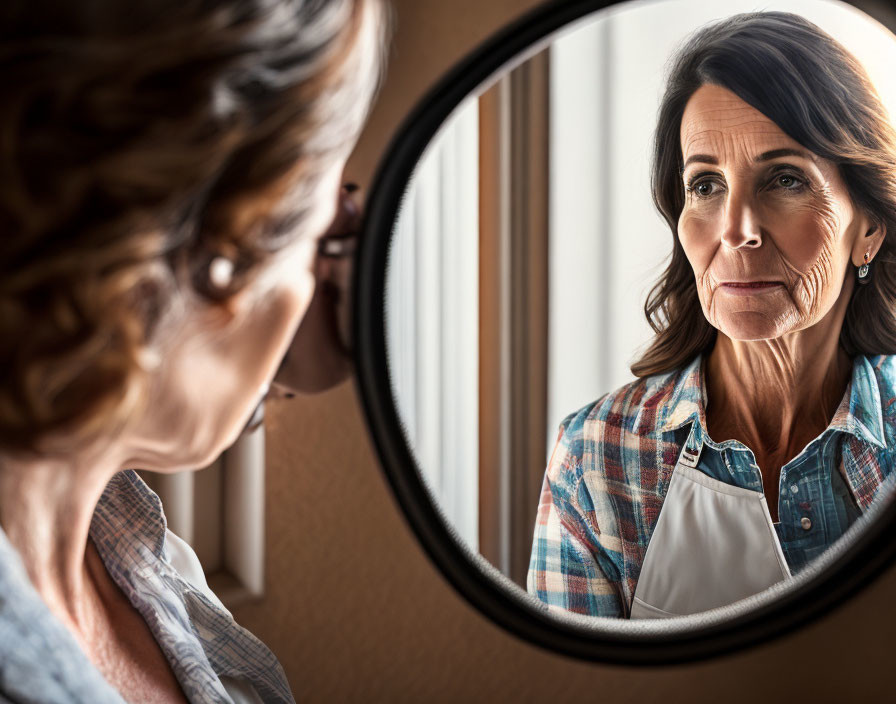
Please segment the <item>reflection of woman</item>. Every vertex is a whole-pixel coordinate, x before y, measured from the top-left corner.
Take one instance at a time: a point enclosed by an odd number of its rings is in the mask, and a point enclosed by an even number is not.
[[[282,670],[270,650],[238,625],[208,589],[194,553],[169,532],[157,498],[128,467],[168,472],[205,466],[238,436],[270,381],[315,291],[318,238],[333,216],[341,172],[370,102],[380,64],[382,9],[375,0],[288,1],[273,0],[13,2],[0,8],[2,97],[0,112],[0,350],[4,375],[0,395],[0,700],[46,702],[293,701]]]
[[[790,576],[832,544],[870,503],[893,470],[896,421],[896,287],[893,257],[896,230],[896,135],[860,64],[829,36],[799,16],[772,12],[736,16],[699,31],[678,55],[659,114],[653,169],[654,200],[672,230],[674,246],[670,265],[645,306],[657,337],[632,369],[639,379],[566,418],[546,473],[537,520],[528,584],[530,592],[553,607],[591,615],[645,617],[693,613],[744,598]]]

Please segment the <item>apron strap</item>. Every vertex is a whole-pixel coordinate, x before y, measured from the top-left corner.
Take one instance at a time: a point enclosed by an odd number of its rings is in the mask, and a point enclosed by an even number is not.
[[[691,426],[691,430],[679,457],[679,463],[692,468],[696,468],[704,445],[704,440],[702,430],[698,421],[694,420]]]

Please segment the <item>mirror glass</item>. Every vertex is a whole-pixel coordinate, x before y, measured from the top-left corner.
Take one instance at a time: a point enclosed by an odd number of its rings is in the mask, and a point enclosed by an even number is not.
[[[427,148],[408,186],[391,242],[386,289],[386,338],[392,389],[409,445],[444,516],[469,547],[553,609],[619,619],[693,614],[747,598],[796,575],[851,529],[855,534],[870,506],[887,494],[892,452],[896,364],[889,355],[856,353],[838,343],[845,320],[854,320],[849,297],[872,289],[858,281],[864,252],[872,259],[868,277],[893,285],[891,232],[855,204],[843,172],[729,89],[710,85],[688,94],[682,125],[667,151],[683,150],[688,163],[675,181],[684,205],[676,227],[684,256],[673,257],[675,237],[652,199],[652,144],[674,54],[695,31],[758,6],[753,0],[718,3],[671,0],[622,4],[588,17],[558,33],[544,49],[491,81],[460,104]],[[782,0],[762,3],[760,10],[795,13],[830,34],[859,61],[890,114],[896,115],[896,37],[870,17],[843,2]],[[832,119],[789,92],[778,118],[814,128]],[[780,98],[783,90],[772,66],[764,76],[744,60],[745,82]],[[885,322],[878,335],[892,335],[896,324]],[[879,340],[860,331],[848,340]],[[654,330],[644,309],[653,301]]]

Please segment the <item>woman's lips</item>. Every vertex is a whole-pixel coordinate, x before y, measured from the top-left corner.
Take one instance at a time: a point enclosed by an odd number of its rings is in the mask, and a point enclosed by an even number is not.
[[[720,285],[721,289],[732,295],[753,295],[758,293],[767,292],[783,287],[782,282],[768,281],[761,282],[725,282]]]

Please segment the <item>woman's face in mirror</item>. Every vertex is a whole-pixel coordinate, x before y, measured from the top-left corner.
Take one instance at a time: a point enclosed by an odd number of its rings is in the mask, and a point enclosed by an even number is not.
[[[837,341],[849,339],[847,308],[854,294],[869,296],[888,280],[889,246],[884,240],[890,197],[867,186],[890,182],[889,123],[864,95],[847,54],[853,46],[870,75],[877,64],[870,50],[873,25],[830,3],[804,16],[784,0],[770,14],[681,0],[620,8],[551,41],[548,59],[538,53],[457,107],[422,154],[392,227],[385,301],[388,373],[403,432],[425,482],[454,528],[473,549],[549,608],[599,617],[632,618],[635,600],[668,614],[692,614],[736,602],[749,592],[713,592],[750,583],[750,596],[796,576],[859,520],[873,497],[852,480],[871,463],[849,454],[862,438],[844,420],[884,362],[860,360]],[[712,565],[716,579],[691,582],[668,576],[663,561],[643,570],[648,549],[695,575],[697,559],[679,557],[696,544],[673,524],[668,544],[656,530],[661,510],[669,522],[688,501],[676,490],[666,504],[674,477],[725,496],[765,501],[764,511],[725,509],[724,521],[756,514],[763,520],[738,535],[774,536],[782,550],[766,545],[770,581],[757,580],[759,560],[740,560],[753,574]],[[798,54],[810,45],[822,64],[842,63],[842,81],[821,70],[790,74],[772,60],[786,44]],[[775,97],[755,108],[738,96],[766,83],[771,71],[731,38],[742,34],[780,67]],[[851,145],[864,128],[880,137],[879,166],[850,169]],[[745,369],[790,371],[817,349],[826,351],[789,376],[791,387],[746,375]],[[838,110],[812,109],[812,121],[798,120],[799,105],[833,106],[838,89],[848,85],[856,89]],[[651,583],[651,572],[675,584],[653,601],[634,589]],[[697,423],[705,452],[684,448]],[[880,36],[881,56],[896,53],[892,35]],[[867,253],[873,262],[872,278],[857,269]],[[791,427],[754,409],[776,408]],[[511,99],[518,82],[537,97]],[[877,384],[878,397],[893,397],[887,380]],[[744,550],[721,548],[725,559]],[[674,62],[683,50],[694,60]],[[818,369],[830,383],[815,384]],[[709,525],[708,511],[694,525]],[[712,351],[735,350],[727,359]]]
[[[702,85],[688,101],[682,118],[681,135],[685,200],[678,224],[679,239],[695,275],[702,309],[709,322],[731,338],[743,340],[770,339],[817,324],[841,299],[845,304],[854,284],[846,274],[853,264],[861,264],[864,251],[875,252],[863,237],[869,228],[869,220],[855,208],[835,164],[808,151],[759,111],[722,86]]]

